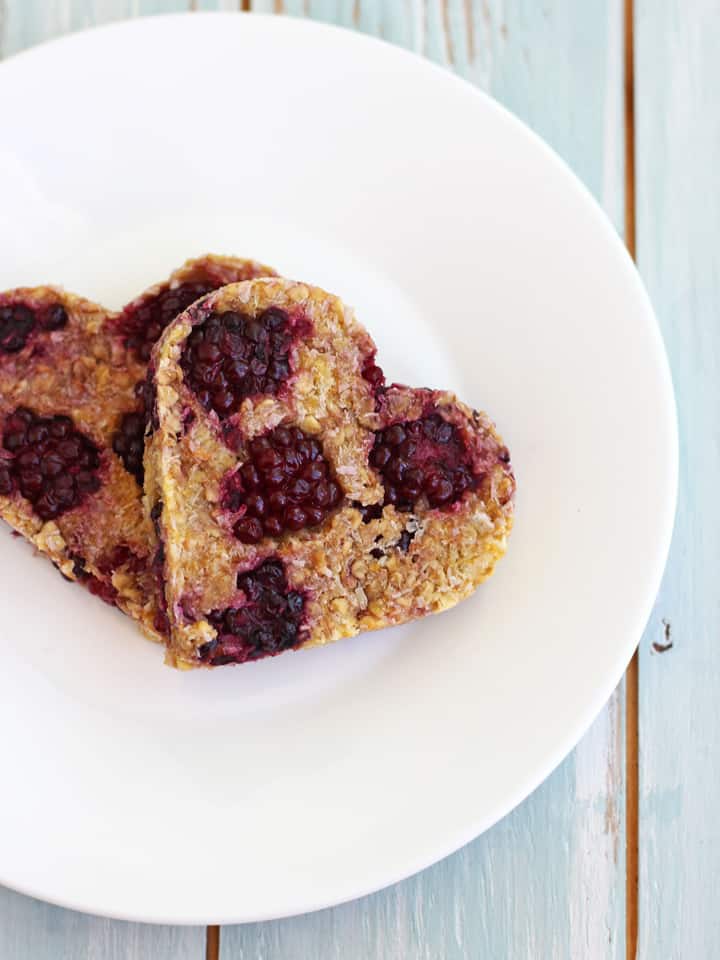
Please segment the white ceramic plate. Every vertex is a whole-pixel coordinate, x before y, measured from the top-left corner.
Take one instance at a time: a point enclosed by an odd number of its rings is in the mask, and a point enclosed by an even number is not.
[[[189,256],[212,250],[256,257],[344,296],[376,338],[391,379],[450,388],[494,416],[511,449],[519,483],[515,532],[496,576],[460,608],[414,625],[236,669],[181,674],[163,667],[161,650],[141,639],[131,623],[70,584],[6,531],[0,545],[2,668],[0,672],[0,882],[63,905],[119,917],[172,922],[244,921],[293,914],[350,899],[406,876],[454,850],[501,818],[545,777],[578,740],[619,679],[649,615],[669,544],[676,488],[676,429],[671,384],[660,335],[642,286],[616,234],[586,191],[549,149],[488,97],[419,58],[359,35],[295,20],[227,15],[146,19],[80,34],[33,50],[0,66],[0,287],[52,281],[116,307]]]

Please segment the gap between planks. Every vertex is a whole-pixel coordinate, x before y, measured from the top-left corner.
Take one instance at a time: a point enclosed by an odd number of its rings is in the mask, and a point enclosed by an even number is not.
[[[639,655],[636,649],[626,673],[626,960],[636,960],[638,948],[639,854]],[[634,0],[624,0],[624,128],[625,202],[624,221],[626,246],[631,257],[636,260],[636,189],[634,17]]]
[[[220,952],[220,927],[215,925],[206,927],[206,960],[219,960]]]

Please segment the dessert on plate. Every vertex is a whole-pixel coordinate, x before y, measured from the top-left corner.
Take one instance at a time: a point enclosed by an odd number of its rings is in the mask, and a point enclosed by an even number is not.
[[[340,299],[315,287],[275,277],[231,284],[200,298],[168,325],[153,352],[148,375],[149,428],[145,449],[145,492],[157,542],[156,566],[166,603],[168,662],[184,668],[250,661],[400,623],[446,609],[469,595],[491,572],[505,548],[512,521],[514,482],[507,449],[487,416],[460,403],[452,393],[385,384],[372,340]]]
[[[85,583],[94,593],[128,613],[155,639],[163,639],[166,627],[156,588],[152,527],[142,505],[142,467],[145,425],[144,396],[148,357],[154,343],[170,320],[198,297],[229,282],[274,272],[253,261],[210,256],[187,262],[166,281],[151,288],[117,314],[91,302],[53,287],[21,288],[0,294],[0,516],[47,555],[67,578]]]

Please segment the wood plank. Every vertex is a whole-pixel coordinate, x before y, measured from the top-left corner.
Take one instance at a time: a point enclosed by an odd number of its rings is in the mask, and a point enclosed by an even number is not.
[[[190,9],[190,0],[0,0],[0,44],[2,55],[6,56],[48,39],[70,32],[139,15],[176,12]]]
[[[252,12],[271,13],[284,13],[296,16],[305,16],[311,19],[361,31],[422,52],[416,27],[423,22],[422,7],[423,0],[394,0],[390,3],[379,0],[251,0]]]
[[[195,11],[224,11],[229,12],[238,11],[243,8],[242,0],[190,0],[190,8]]]
[[[111,960],[205,960],[205,928],[176,927],[129,923],[93,917],[49,905],[0,887],[0,957],[7,960]]]
[[[97,960],[201,960],[205,957],[206,935],[204,927],[190,928],[126,923],[93,917],[49,905],[0,887],[0,957],[10,960]],[[39,42],[72,31],[138,14],[169,12],[188,9],[188,0],[73,0],[0,0],[0,55],[6,56]]]
[[[637,0],[636,78],[638,223],[638,261],[666,338],[676,390],[681,441],[679,505],[671,556],[654,615],[640,650],[640,957],[645,958],[707,958],[720,956],[720,915],[716,906],[718,865],[720,861],[720,768],[716,760],[720,749],[720,662],[717,655],[720,630],[718,507],[720,480],[720,203],[717,180],[720,163],[720,119],[716,99],[720,76],[720,19],[717,0]]]
[[[576,751],[533,796],[492,830],[445,861],[391,889],[332,910],[283,921],[222,929],[222,960],[261,957],[265,960],[366,960],[439,960],[464,960],[469,957],[620,958],[625,955],[624,694],[620,688]],[[425,0],[403,4],[405,16],[402,27],[385,12],[386,5],[360,0],[354,10],[358,27],[386,38],[390,31],[408,47],[422,52],[485,88],[537,130],[565,157],[603,204],[620,232],[623,220],[622,0],[594,0],[581,6],[570,0],[552,0],[541,4],[524,0],[508,5],[499,0]],[[311,5],[312,14],[333,22],[346,22],[346,3]]]
[[[384,957],[549,956],[621,956],[623,939],[622,812],[622,697],[619,693],[576,752],[530,800],[488,834],[436,867],[386,892],[331,911],[289,921],[223,930],[222,950],[225,960],[242,956],[266,958]],[[411,0],[390,4],[366,1],[333,3],[316,0],[284,0],[285,11],[357,27],[425,53],[493,92],[554,144],[604,202],[615,223],[620,223],[622,200],[620,133],[620,0],[592,0],[580,14],[572,0],[555,0],[540,6],[523,0],[505,13],[502,0]],[[5,0],[5,51],[87,23],[84,17],[111,19],[136,11],[137,3],[56,0],[44,5],[40,24],[37,1]],[[113,935],[76,932],[75,923],[106,924],[6,893],[7,897],[51,913],[51,920],[26,919],[27,926],[58,926],[61,932],[48,947],[30,952],[33,957],[62,957],[71,942],[73,957],[82,957],[84,948],[106,958]],[[140,941],[142,931],[168,929],[109,924],[119,930],[119,956],[185,956],[168,939],[184,933],[170,930],[163,942]],[[277,9],[281,0],[254,0],[252,9]],[[0,898],[0,929],[10,909]],[[144,12],[167,4],[140,4]]]

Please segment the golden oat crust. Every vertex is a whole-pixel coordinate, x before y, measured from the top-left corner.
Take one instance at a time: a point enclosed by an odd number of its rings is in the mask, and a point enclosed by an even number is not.
[[[340,299],[318,288],[275,277],[230,285],[201,299],[171,324],[154,350],[150,373],[156,392],[156,429],[145,441],[145,487],[148,511],[152,511],[162,544],[165,591],[170,627],[167,662],[180,667],[202,666],[202,649],[217,637],[207,614],[244,602],[237,589],[237,573],[253,569],[269,556],[282,558],[289,587],[305,594],[305,620],[301,647],[317,646],[367,630],[398,624],[447,609],[470,594],[491,572],[504,551],[512,524],[514,481],[506,448],[488,417],[463,405],[453,394],[394,385],[376,393],[360,372],[365,361],[374,355],[374,343]],[[237,540],[220,503],[223,479],[247,456],[247,442],[280,424],[297,426],[320,439],[345,496],[341,505],[321,526],[248,545]],[[290,379],[279,395],[246,398],[229,423],[235,438],[231,446],[215,412],[208,413],[185,383],[180,359],[187,336],[213,312],[236,311],[254,316],[270,306],[310,322],[310,330],[293,347]],[[387,505],[379,518],[366,521],[357,506],[383,503],[382,480],[367,460],[377,431],[393,423],[420,418],[430,409],[453,424],[462,436],[479,485],[449,509],[432,509],[422,500],[409,514]],[[413,535],[405,551],[397,546],[403,533]]]
[[[10,290],[0,295],[0,305],[19,303],[35,308],[61,303],[69,319],[61,329],[32,335],[23,349],[16,354],[0,354],[0,425],[18,406],[26,406],[42,416],[69,415],[75,426],[99,448],[101,486],[96,493],[85,496],[81,504],[46,523],[36,515],[30,502],[16,492],[0,499],[0,516],[48,557],[67,578],[93,583],[103,596],[112,596],[118,607],[135,619],[149,638],[164,640],[165,625],[158,602],[157,578],[151,568],[154,546],[152,527],[144,512],[141,487],[112,449],[112,440],[125,413],[140,409],[135,386],[146,378],[147,365],[125,346],[120,327],[123,312],[117,313],[55,287],[45,286]],[[211,255],[187,261],[164,282],[153,286],[128,306],[132,306],[186,282],[206,282],[220,285],[235,280],[275,273],[270,268],[251,260]]]

